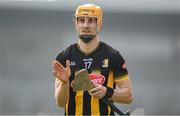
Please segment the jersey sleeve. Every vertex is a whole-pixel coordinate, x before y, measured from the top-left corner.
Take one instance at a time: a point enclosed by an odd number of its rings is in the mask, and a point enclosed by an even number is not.
[[[128,79],[128,72],[125,61],[119,52],[117,51],[115,55],[114,54],[113,63],[113,70],[114,74],[113,72],[114,78],[114,80],[115,82]]]
[[[63,50],[57,55],[56,60],[59,61],[64,67],[66,64],[66,59],[68,52],[68,48],[64,49],[66,50]]]

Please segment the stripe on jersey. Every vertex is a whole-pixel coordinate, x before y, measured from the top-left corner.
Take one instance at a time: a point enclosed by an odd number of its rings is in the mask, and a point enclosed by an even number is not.
[[[120,81],[127,80],[129,79],[129,75],[125,75],[125,76],[118,77],[120,78],[115,80],[116,83]]]
[[[100,115],[99,101],[99,99],[92,97],[91,98],[91,115]],[[101,74],[100,70],[92,70],[92,73],[97,74]]]
[[[114,81],[113,76],[113,72],[111,71],[109,71],[108,81],[107,82],[107,86],[113,88]]]
[[[113,76],[113,72],[111,71],[109,71],[108,81],[107,82],[107,86],[113,88],[114,81]],[[110,115],[111,111],[111,109],[109,105],[108,107],[108,115]]]
[[[91,98],[91,115],[100,115],[99,103],[99,99],[92,97]]]
[[[83,91],[77,91],[76,94],[75,98],[76,104],[76,110],[75,115],[83,115],[83,110],[82,112],[83,108]]]
[[[83,115],[87,115],[91,114],[91,97],[87,91],[84,91],[83,98]]]

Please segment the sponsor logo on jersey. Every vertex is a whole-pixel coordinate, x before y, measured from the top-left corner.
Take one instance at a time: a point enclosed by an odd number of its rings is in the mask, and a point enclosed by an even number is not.
[[[77,64],[73,61],[71,61],[70,64],[70,66],[75,66]]]
[[[94,60],[91,58],[87,58],[82,60],[85,62],[92,62]]]
[[[91,58],[86,58],[88,59],[83,59],[85,66],[86,69],[89,69],[91,66],[93,59]]]
[[[91,73],[93,74],[89,74],[89,78],[93,83],[95,85],[100,85],[98,84],[102,85],[104,83],[105,79],[105,77],[103,75],[99,74],[95,74]]]

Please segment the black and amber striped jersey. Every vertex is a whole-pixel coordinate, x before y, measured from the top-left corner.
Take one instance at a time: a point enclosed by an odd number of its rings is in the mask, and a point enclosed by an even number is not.
[[[76,72],[77,72],[82,69],[85,68],[87,69],[89,73],[102,74],[105,78],[105,82],[104,80],[103,86],[107,86],[113,88],[115,88],[115,83],[119,81],[128,79],[128,72],[126,68],[125,62],[123,58],[119,52],[110,46],[103,42],[100,42],[95,50],[88,54],[84,53],[79,47],[78,44],[73,44],[71,45],[61,52],[60,51],[59,55],[55,58],[65,66],[66,59],[70,61],[71,75],[69,80],[71,84],[74,79]],[[114,113],[111,108],[100,99],[95,98],[90,96],[88,92],[86,91],[80,91],[74,92],[71,86],[70,89],[70,94],[68,103],[66,104],[65,111],[65,115],[114,115]]]

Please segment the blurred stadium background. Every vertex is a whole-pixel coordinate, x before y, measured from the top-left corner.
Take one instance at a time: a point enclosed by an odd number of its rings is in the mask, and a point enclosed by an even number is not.
[[[58,108],[55,104],[54,93],[54,79],[51,73],[52,71],[51,62],[61,50],[68,46],[68,45],[77,41],[76,33],[72,19],[75,10],[78,5],[86,3],[94,3],[102,7],[104,12],[103,25],[103,29],[100,35],[100,39],[108,43],[120,51],[123,56],[126,60],[128,69],[132,80],[134,96],[135,97],[134,102],[130,105],[126,105],[116,104],[119,108],[135,110],[138,108],[142,108],[147,115],[174,115],[180,114],[179,106],[180,108],[180,66],[180,0],[76,0],[72,1],[68,0],[23,0],[19,1],[1,0],[0,3],[0,114],[30,114],[34,115],[43,114],[63,114],[64,112],[62,108]]]

